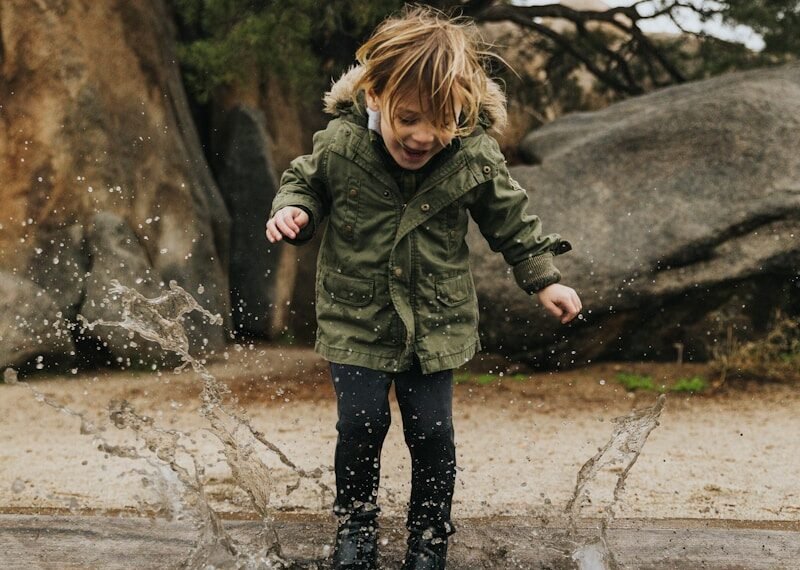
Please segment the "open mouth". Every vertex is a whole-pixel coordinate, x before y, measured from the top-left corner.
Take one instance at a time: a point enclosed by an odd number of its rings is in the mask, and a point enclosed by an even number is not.
[[[403,147],[403,151],[409,158],[413,160],[422,158],[428,154],[430,150],[417,150],[411,149],[407,147]]]

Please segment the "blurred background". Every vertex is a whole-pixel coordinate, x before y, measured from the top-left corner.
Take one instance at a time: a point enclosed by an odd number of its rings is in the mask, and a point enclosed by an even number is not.
[[[313,353],[315,260],[320,236],[302,248],[266,242],[264,228],[280,175],[294,157],[310,152],[313,133],[326,125],[321,96],[354,62],[354,52],[381,20],[404,5],[395,0],[138,0],[1,0],[0,5],[0,306],[0,423],[0,550],[6,567],[153,567],[177,566],[194,543],[204,557],[219,543],[235,554],[246,551],[216,533],[208,543],[189,530],[180,535],[115,519],[104,537],[136,545],[121,556],[110,541],[84,538],[97,522],[66,521],[51,550],[40,548],[40,514],[181,517],[187,508],[241,519],[269,513],[311,514],[287,541],[318,561],[330,554],[330,512],[336,409],[326,362]],[[800,363],[800,4],[795,0],[572,0],[559,3],[467,0],[427,4],[475,20],[493,58],[486,63],[509,97],[509,128],[496,136],[546,233],[558,232],[574,246],[556,264],[583,301],[583,317],[563,327],[517,287],[500,255],[492,253],[474,226],[468,237],[481,311],[480,331],[484,352],[454,374],[459,472],[454,511],[466,538],[500,520],[469,518],[519,516],[518,536],[503,544],[479,533],[475,550],[453,550],[464,568],[518,566],[537,531],[564,516],[564,505],[578,497],[575,475],[617,429],[610,420],[670,394],[664,418],[659,407],[635,445],[619,441],[637,453],[611,465],[601,493],[583,505],[585,516],[600,517],[609,504],[636,521],[703,519],[702,526],[672,524],[709,548],[664,558],[668,543],[635,533],[617,547],[631,567],[730,568],[761,558],[763,568],[790,567],[795,561],[800,503],[794,478],[800,464],[797,447]],[[195,310],[181,318],[192,352],[229,389],[224,398],[235,426],[258,426],[275,446],[242,442],[243,456],[264,460],[272,482],[248,482],[223,450],[227,435],[209,436],[209,406],[196,373],[172,374],[176,355],[122,327],[79,327],[81,320],[122,320],[125,298],[111,291],[114,281],[168,307],[178,286],[223,320],[221,326]],[[381,503],[388,516],[403,517],[410,475],[402,434],[395,425],[385,446]],[[733,521],[760,536],[740,541],[729,524],[716,539],[703,534],[711,519]],[[624,506],[613,493],[660,420],[630,478]],[[399,522],[386,548],[397,558],[405,539]],[[756,543],[757,554],[734,554]]]
[[[354,63],[354,51],[380,20],[402,8],[402,2],[193,0],[88,3],[68,0],[7,1],[0,7],[0,117],[0,176],[4,197],[0,223],[1,365],[28,370],[100,365],[147,366],[165,357],[153,346],[128,347],[124,336],[102,327],[84,335],[71,326],[79,313],[90,319],[119,316],[120,303],[108,299],[107,288],[113,278],[152,297],[172,279],[225,319],[223,328],[192,316],[191,345],[212,357],[237,338],[310,346],[315,332],[313,288],[317,242],[303,248],[267,244],[262,232],[280,174],[293,157],[310,151],[312,134],[326,123],[319,99],[334,79]],[[558,261],[565,280],[584,298],[584,319],[565,329],[554,324],[509,279],[507,267],[478,239],[472,240],[473,261],[482,309],[481,335],[487,350],[537,368],[567,367],[602,359],[715,360],[728,369],[764,356],[763,370],[786,363],[797,373],[798,257],[798,66],[798,7],[794,1],[639,2],[578,0],[562,3],[478,1],[430,2],[441,10],[474,18],[490,50],[501,56],[488,63],[509,96],[510,128],[496,136],[547,231],[558,231],[576,248]],[[772,333],[781,339],[746,350],[744,344],[766,339]]]

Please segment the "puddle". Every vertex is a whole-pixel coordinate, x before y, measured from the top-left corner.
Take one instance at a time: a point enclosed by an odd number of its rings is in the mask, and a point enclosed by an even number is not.
[[[133,432],[141,443],[139,447],[113,445],[103,435],[108,426],[96,426],[81,413],[48,397],[26,382],[19,381],[14,370],[5,369],[5,383],[24,385],[37,401],[80,420],[80,433],[91,438],[97,449],[110,455],[145,462],[153,474],[141,478],[157,490],[161,500],[159,515],[171,519],[191,521],[196,529],[195,545],[180,566],[192,570],[209,568],[248,570],[275,568],[323,568],[330,552],[329,545],[318,550],[318,555],[302,561],[288,559],[275,529],[271,498],[275,492],[271,469],[261,458],[268,454],[295,473],[298,483],[285,489],[287,494],[306,480],[316,487],[323,510],[333,503],[334,492],[321,480],[323,469],[309,471],[301,468],[263,433],[254,428],[243,410],[229,401],[230,390],[206,369],[202,361],[190,354],[188,339],[181,318],[196,310],[214,324],[222,324],[221,316],[209,313],[187,292],[174,282],[157,298],[145,298],[135,290],[113,281],[108,296],[123,306],[121,321],[89,321],[79,316],[81,332],[100,326],[122,328],[133,337],[138,335],[177,355],[181,362],[175,372],[191,370],[202,384],[200,414],[217,440],[233,481],[246,495],[260,522],[259,531],[245,539],[231,537],[205,494],[205,467],[187,443],[192,440],[192,434],[162,427],[127,401],[111,401],[108,406],[109,426]],[[614,420],[615,427],[609,440],[579,471],[573,494],[565,509],[569,521],[567,533],[557,537],[536,537],[542,548],[561,553],[563,566],[583,570],[615,570],[621,567],[609,547],[607,531],[612,523],[629,473],[638,458],[664,407],[665,398],[662,394],[652,407],[634,411]],[[596,511],[602,504],[602,520],[595,536],[578,531],[577,527],[588,504]]]
[[[218,440],[233,481],[247,496],[251,505],[262,521],[263,527],[250,543],[235,541],[226,531],[217,512],[211,507],[204,491],[204,467],[184,443],[191,439],[191,434],[159,427],[153,418],[141,414],[127,401],[112,401],[107,409],[112,426],[134,432],[148,452],[144,453],[133,447],[121,447],[110,444],[84,415],[51,399],[26,382],[19,382],[13,369],[5,369],[4,376],[7,383],[18,383],[28,388],[37,400],[63,413],[79,418],[81,434],[91,436],[98,450],[118,457],[140,459],[151,465],[159,477],[158,487],[163,498],[164,513],[179,519],[189,518],[197,528],[197,544],[181,566],[188,569],[227,568],[244,570],[268,568],[318,568],[317,562],[301,564],[287,559],[272,527],[270,500],[273,489],[271,471],[258,454],[265,452],[273,454],[281,463],[294,471],[298,478],[315,481],[322,499],[334,497],[333,491],[321,481],[322,470],[306,471],[294,464],[284,452],[251,424],[244,412],[226,401],[230,389],[210,374],[201,361],[190,354],[188,338],[182,324],[182,316],[197,310],[214,324],[222,324],[221,316],[209,313],[185,290],[172,281],[166,291],[156,298],[145,298],[138,292],[113,281],[108,295],[112,301],[120,301],[123,309],[120,321],[100,320],[89,322],[79,315],[82,332],[99,326],[118,327],[155,343],[178,356],[181,361],[176,373],[190,367],[202,383],[200,415],[207,421],[207,428]]]

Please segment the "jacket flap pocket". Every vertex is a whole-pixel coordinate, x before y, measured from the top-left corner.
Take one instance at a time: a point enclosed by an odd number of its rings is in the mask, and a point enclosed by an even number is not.
[[[435,286],[436,292],[436,297],[439,301],[448,306],[457,306],[467,301],[470,295],[470,279],[468,274],[457,275],[457,276],[444,279],[436,282]]]
[[[374,280],[351,277],[336,273],[327,273],[323,279],[323,286],[326,291],[334,301],[354,306],[366,306],[372,301],[374,292]]]

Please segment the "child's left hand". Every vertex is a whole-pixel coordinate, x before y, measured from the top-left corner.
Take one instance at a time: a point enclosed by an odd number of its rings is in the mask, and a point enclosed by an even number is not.
[[[580,312],[582,308],[582,304],[575,290],[569,287],[557,283],[552,284],[537,292],[538,299],[547,310],[557,318],[560,318],[562,324],[566,324],[576,317]]]

